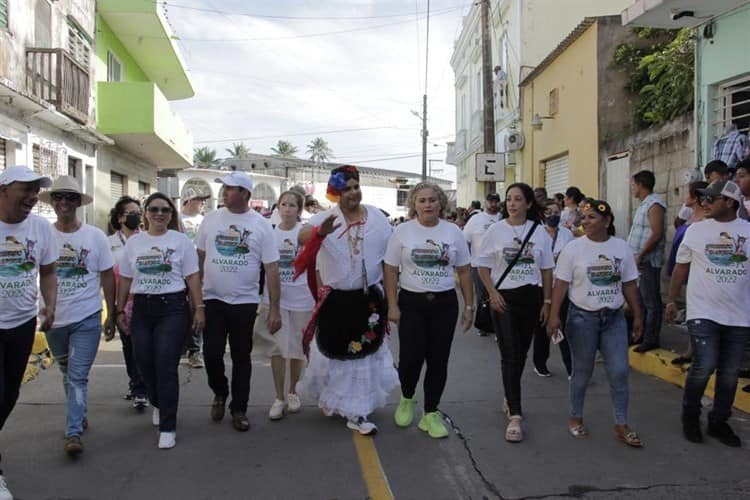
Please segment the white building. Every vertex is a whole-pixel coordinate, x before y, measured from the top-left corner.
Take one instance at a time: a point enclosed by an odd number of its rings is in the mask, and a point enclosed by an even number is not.
[[[519,132],[520,106],[519,84],[570,32],[586,16],[618,14],[633,0],[510,0],[490,0],[490,34],[492,42],[492,67],[500,65],[505,73],[505,81],[493,80],[496,152],[507,152],[506,182],[514,182],[516,157],[513,153],[524,140]],[[483,113],[481,19],[481,6],[477,1],[463,19],[461,32],[455,43],[451,63],[455,76],[456,122],[454,142],[448,144],[446,163],[457,166],[457,204],[465,207],[474,199],[483,200],[487,188],[475,179],[475,154],[483,151]]]

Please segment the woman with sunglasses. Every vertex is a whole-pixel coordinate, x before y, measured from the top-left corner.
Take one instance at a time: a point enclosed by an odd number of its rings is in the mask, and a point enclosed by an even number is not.
[[[177,214],[171,199],[159,192],[149,195],[144,204],[145,212],[144,231],[127,240],[120,266],[120,286],[118,292],[118,304],[125,304],[129,293],[134,293],[132,320],[128,323],[123,309],[117,308],[118,328],[131,333],[137,366],[147,389],[150,401],[154,408],[152,422],[160,430],[158,448],[170,449],[176,445],[176,420],[179,394],[178,365],[188,326],[188,306],[185,288],[186,283],[193,308],[192,329],[200,333],[205,323],[197,254],[191,240],[178,230]]]
[[[510,419],[504,438],[510,442],[520,442],[523,438],[521,426],[522,415],[521,400],[521,378],[526,359],[537,325],[546,322],[548,316],[552,282],[552,269],[554,265],[551,239],[541,225],[542,209],[536,202],[532,188],[525,183],[514,183],[507,188],[505,197],[507,218],[490,226],[481,242],[477,259],[477,265],[481,281],[488,292],[494,327],[501,355],[502,378],[505,394],[505,413]],[[513,265],[497,289],[497,283],[511,264]]]
[[[566,295],[570,301],[565,331],[571,348],[573,369],[569,390],[571,408],[568,424],[569,433],[576,438],[588,437],[588,432],[583,423],[583,410],[586,391],[593,372],[597,350],[601,353],[604,359],[614,411],[615,423],[614,427],[615,437],[630,446],[641,447],[642,443],[637,433],[628,427],[628,329],[622,307],[626,301],[633,314],[632,340],[637,340],[642,334],[642,317],[637,285],[638,271],[633,255],[625,241],[615,237],[614,215],[609,205],[604,201],[588,199],[583,204],[582,221],[584,236],[568,243],[558,257],[550,318],[547,324],[548,335],[552,336],[560,326],[560,309]]]
[[[127,240],[138,232],[141,224],[142,216],[140,203],[135,199],[128,196],[122,196],[111,210],[109,224],[115,232],[108,237],[112,254],[114,260],[115,284],[119,285],[119,265]],[[135,364],[131,337],[127,332],[120,330],[119,335],[122,345],[122,349],[126,367],[126,372],[129,378],[128,389],[124,397],[125,400],[132,400],[133,407],[139,411],[143,411],[148,404],[146,389]],[[132,312],[132,296],[119,308],[125,311],[126,318],[129,322]]]

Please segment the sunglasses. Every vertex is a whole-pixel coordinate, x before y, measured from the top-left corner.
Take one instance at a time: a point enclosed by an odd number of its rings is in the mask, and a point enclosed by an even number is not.
[[[77,193],[71,193],[55,192],[50,195],[52,200],[56,201],[60,201],[65,200],[71,202],[79,201],[81,199],[81,195]]]
[[[167,206],[165,207],[150,206],[145,209],[150,213],[155,214],[159,213],[164,214],[168,214],[172,213],[172,208]]]
[[[709,204],[713,204],[716,200],[723,199],[724,197],[720,195],[702,195],[704,196],[700,196],[700,203],[705,202]]]

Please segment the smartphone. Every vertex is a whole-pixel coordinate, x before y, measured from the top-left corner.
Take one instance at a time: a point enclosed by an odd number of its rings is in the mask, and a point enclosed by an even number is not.
[[[559,344],[564,338],[563,332],[558,328],[553,335],[552,334],[551,340],[553,344]]]

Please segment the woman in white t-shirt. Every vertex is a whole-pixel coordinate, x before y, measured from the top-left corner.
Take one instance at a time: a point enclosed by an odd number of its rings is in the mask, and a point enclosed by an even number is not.
[[[502,376],[506,402],[504,409],[510,420],[504,437],[511,442],[520,442],[523,438],[521,426],[522,415],[521,400],[521,376],[536,327],[540,322],[544,324],[548,316],[554,263],[552,251],[552,240],[541,225],[542,209],[536,202],[532,188],[525,183],[514,183],[507,188],[505,200],[508,217],[492,225],[482,240],[476,262],[482,282],[488,291],[495,330],[502,359]],[[517,261],[497,289],[497,283],[517,255]],[[519,256],[522,244],[528,237],[528,241]]]
[[[110,225],[115,232],[108,237],[114,262],[115,284],[119,285],[119,264],[122,257],[127,240],[132,236],[138,233],[142,220],[141,207],[138,201],[128,196],[122,196],[115,204],[110,213]],[[132,400],[133,407],[139,411],[143,411],[148,404],[148,400],[145,386],[136,367],[133,351],[132,340],[127,332],[120,331],[119,334],[128,377],[128,390],[124,396],[124,400]],[[126,318],[129,322],[132,312],[132,297],[128,297],[128,302],[121,307],[116,303],[116,308],[125,310]]]
[[[395,414],[395,423],[401,427],[407,427],[412,423],[414,414],[414,395],[423,365],[426,365],[424,384],[424,413],[417,427],[434,438],[448,437],[448,433],[438,407],[447,378],[448,361],[456,324],[459,317],[458,304],[455,288],[455,273],[458,273],[459,282],[466,306],[460,318],[464,332],[471,328],[473,317],[473,287],[470,268],[471,259],[466,241],[460,229],[442,218],[448,203],[447,197],[441,188],[435,184],[423,182],[418,184],[409,192],[408,205],[410,220],[396,227],[387,246],[384,262],[384,286],[388,304],[388,320],[397,324],[399,333],[399,360],[398,369],[402,396]],[[401,289],[397,294],[397,283]]]
[[[633,312],[633,341],[642,335],[641,310],[637,286],[638,272],[632,253],[624,240],[615,237],[614,215],[609,205],[604,201],[588,199],[584,203],[582,225],[586,235],[569,243],[562,251],[557,262],[553,300],[547,331],[551,337],[560,326],[560,308],[566,295],[570,301],[565,333],[568,338],[572,354],[573,370],[569,392],[571,406],[568,426],[570,434],[578,439],[589,435],[583,424],[583,409],[586,390],[593,372],[597,350],[602,354],[606,367],[615,418],[615,437],[633,447],[641,447],[642,443],[637,434],[628,427],[628,331],[623,309],[625,301]]]
[[[193,242],[178,230],[178,216],[172,201],[164,194],[158,192],[149,196],[145,202],[145,230],[128,239],[120,263],[120,277],[117,313],[118,329],[131,334],[137,367],[146,387],[150,401],[154,408],[152,422],[160,431],[158,447],[162,449],[173,448],[176,442],[176,421],[179,393],[178,366],[182,348],[188,329],[189,308],[185,289],[187,285],[194,312],[192,320],[192,331],[202,332],[205,322],[197,255]],[[129,322],[120,304],[126,304],[129,292],[134,294],[132,318]]]
[[[269,419],[274,420],[281,419],[287,409],[291,414],[301,410],[301,401],[295,389],[300,378],[306,362],[306,358],[303,349],[303,331],[309,322],[315,302],[306,281],[306,276],[301,276],[295,280],[295,271],[293,263],[301,246],[298,241],[298,235],[302,225],[299,221],[304,201],[302,195],[296,191],[286,191],[279,197],[277,208],[281,220],[274,230],[275,239],[279,254],[279,270],[281,289],[280,299],[281,329],[272,335],[273,345],[269,352],[276,396],[269,412]],[[289,391],[285,398],[285,380],[287,359],[290,366]],[[263,328],[265,336],[271,336],[264,324]]]

